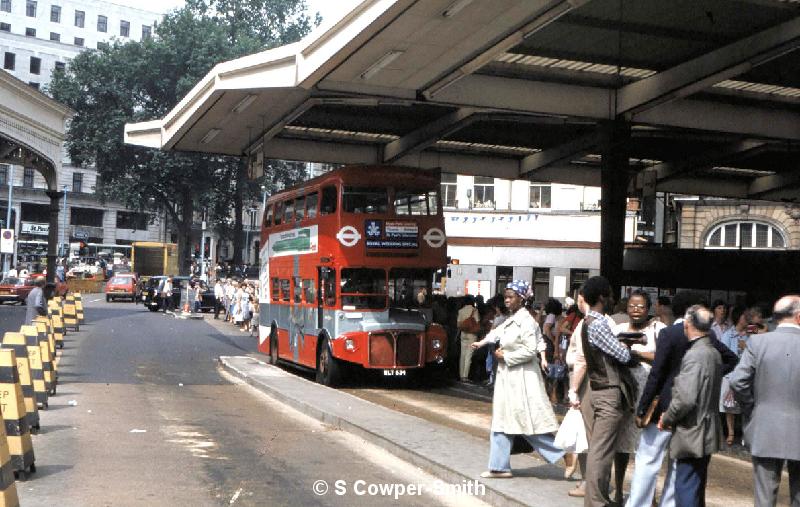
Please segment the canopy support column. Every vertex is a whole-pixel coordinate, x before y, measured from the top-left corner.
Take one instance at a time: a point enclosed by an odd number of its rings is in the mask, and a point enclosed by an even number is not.
[[[617,120],[603,125],[601,175],[601,237],[600,274],[608,279],[614,291],[615,301],[618,297],[619,289],[622,280],[627,199],[627,191],[629,179],[629,154],[630,124]]]

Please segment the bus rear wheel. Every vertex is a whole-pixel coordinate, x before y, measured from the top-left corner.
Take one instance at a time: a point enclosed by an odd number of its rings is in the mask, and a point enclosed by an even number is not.
[[[277,333],[275,327],[271,327],[270,336],[269,335],[270,344],[269,363],[272,365],[277,365],[278,359],[278,344]]]
[[[341,381],[342,371],[342,367],[338,360],[332,355],[329,343],[327,339],[323,339],[318,351],[316,375],[316,381],[321,384],[330,387],[336,387]]]

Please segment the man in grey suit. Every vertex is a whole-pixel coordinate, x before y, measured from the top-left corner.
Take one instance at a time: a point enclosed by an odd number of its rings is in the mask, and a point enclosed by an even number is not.
[[[25,324],[28,325],[32,324],[33,320],[36,316],[47,316],[47,309],[43,291],[43,287],[45,286],[45,277],[37,277],[34,282],[34,287],[27,296],[26,301],[27,308],[26,313]]]
[[[800,383],[800,296],[790,295],[779,299],[774,306],[773,319],[779,323],[774,332],[750,336],[739,364],[731,376],[730,385],[736,397],[743,405],[745,413],[750,412],[744,427],[745,440],[750,448],[754,469],[755,503],[757,507],[776,506],[784,460],[789,466],[791,507],[800,507],[800,391],[797,387]]]
[[[719,450],[720,421],[718,414],[718,404],[722,374],[722,360],[720,354],[711,343],[709,336],[713,322],[713,313],[699,304],[689,308],[684,318],[684,331],[689,341],[689,348],[682,359],[680,371],[674,379],[671,402],[658,423],[659,429],[674,431],[670,443],[670,456],[676,460],[675,499],[677,507],[705,506],[705,491],[708,466],[711,455]]]

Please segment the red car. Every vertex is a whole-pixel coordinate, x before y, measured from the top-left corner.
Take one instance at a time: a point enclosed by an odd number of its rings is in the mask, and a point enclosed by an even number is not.
[[[137,278],[132,274],[119,274],[112,277],[106,284],[105,290],[107,302],[121,298],[128,299],[133,302],[136,298]]]
[[[7,302],[16,302],[24,305],[28,295],[33,288],[33,278],[11,277],[5,277],[0,283],[0,304]]]

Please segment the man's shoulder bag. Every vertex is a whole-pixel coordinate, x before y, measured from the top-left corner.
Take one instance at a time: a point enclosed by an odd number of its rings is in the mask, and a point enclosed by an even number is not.
[[[472,334],[476,334],[481,331],[481,327],[479,322],[475,317],[476,310],[473,310],[469,317],[463,320],[458,323],[458,329],[464,332]]]

